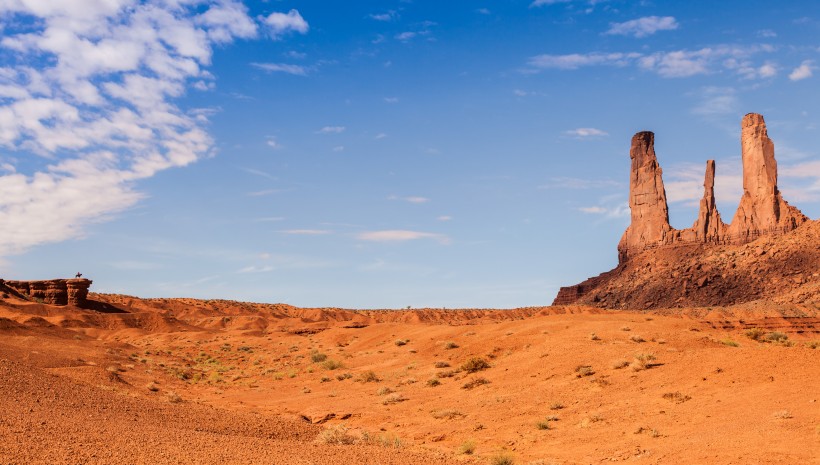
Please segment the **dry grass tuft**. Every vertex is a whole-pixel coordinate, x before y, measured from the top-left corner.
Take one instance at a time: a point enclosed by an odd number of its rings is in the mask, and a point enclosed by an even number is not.
[[[466,440],[459,446],[458,451],[460,454],[471,455],[475,452],[476,446],[475,441],[471,440]]]
[[[386,405],[398,403],[408,400],[409,399],[400,393],[395,392],[388,395],[382,402],[383,405]]]

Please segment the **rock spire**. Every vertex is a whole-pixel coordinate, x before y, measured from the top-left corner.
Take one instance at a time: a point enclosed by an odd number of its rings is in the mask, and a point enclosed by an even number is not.
[[[631,224],[624,233],[618,246],[619,256],[625,260],[629,249],[644,248],[664,243],[671,228],[668,217],[668,209],[665,190],[662,178],[662,170],[657,161],[654,146],[654,133],[645,130],[634,135],[631,142],[630,156],[631,160],[631,170],[629,204],[631,212]]]
[[[666,198],[661,171],[654,149],[654,133],[645,131],[633,135],[630,152],[631,168],[629,204],[631,212],[631,223],[618,244],[619,262],[623,263],[629,256],[647,249],[681,243],[706,243],[719,244],[748,242],[764,235],[782,234],[791,230],[808,220],[800,211],[786,202],[777,188],[777,165],[774,156],[774,144],[768,136],[765,122],[761,114],[749,113],[742,120],[741,144],[743,167],[743,196],[731,224],[725,226],[716,207],[714,191],[715,160],[707,160],[703,195],[697,220],[690,229],[674,230],[669,224]]]

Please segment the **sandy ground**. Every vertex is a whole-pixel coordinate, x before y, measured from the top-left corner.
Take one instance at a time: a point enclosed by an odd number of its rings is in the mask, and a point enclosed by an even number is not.
[[[817,309],[760,302],[740,308],[634,312],[613,312],[581,307],[532,308],[507,311],[474,310],[356,311],[185,299],[150,299],[96,295],[123,313],[106,313],[3,299],[0,307],[0,463],[258,463],[309,464],[500,463],[503,456],[517,464],[678,463],[741,464],[820,464],[820,322]],[[759,342],[746,335],[750,328],[760,328],[760,340],[785,335],[780,341]]]

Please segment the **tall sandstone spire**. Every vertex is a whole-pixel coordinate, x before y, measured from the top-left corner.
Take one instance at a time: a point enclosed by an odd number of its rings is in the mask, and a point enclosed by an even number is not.
[[[720,214],[717,209],[715,195],[714,196],[715,160],[707,160],[704,182],[704,194],[701,200],[698,217],[691,229],[694,234],[693,241],[704,242],[719,242],[724,235],[726,227],[723,223]]]
[[[745,115],[741,123],[742,131],[741,139],[743,172],[743,195],[734,217],[728,229],[731,242],[744,242],[752,240],[761,235],[786,231],[793,229],[808,219],[800,211],[786,202],[777,188],[777,165],[774,155],[774,144],[768,136],[765,122],[762,115],[751,113]]]
[[[667,201],[662,176],[662,170],[658,164],[654,148],[654,133],[647,131],[636,133],[632,138],[630,151],[631,167],[629,206],[631,211],[631,224],[624,233],[618,246],[620,261],[625,261],[630,251],[646,248],[663,244],[672,228],[669,223]]]

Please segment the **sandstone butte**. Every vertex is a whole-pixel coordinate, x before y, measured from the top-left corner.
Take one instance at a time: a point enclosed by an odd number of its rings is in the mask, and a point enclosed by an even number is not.
[[[39,299],[43,303],[53,305],[71,305],[79,307],[85,307],[87,303],[87,298],[90,286],[93,282],[87,279],[80,278],[76,279],[61,279],[26,281],[4,280],[0,279],[0,289],[7,291],[11,291],[35,300]]]
[[[654,150],[654,133],[647,131],[639,132],[632,137],[630,152],[631,166],[629,202],[632,220],[617,246],[619,267],[577,285],[561,288],[552,305],[562,305],[581,302],[601,306],[642,308],[666,305],[728,305],[738,302],[719,297],[723,292],[692,291],[692,285],[700,290],[716,280],[712,272],[693,273],[691,269],[684,270],[685,276],[679,276],[670,262],[690,261],[700,270],[699,259],[717,251],[748,244],[761,238],[777,238],[810,221],[804,214],[784,200],[777,186],[777,167],[773,141],[769,138],[763,115],[748,113],[741,122],[741,140],[743,173],[743,194],[731,223],[724,223],[716,207],[714,191],[715,160],[706,161],[703,197],[700,202],[698,217],[691,228],[679,230],[671,227],[661,169]],[[625,281],[636,277],[635,269],[639,264],[645,268],[642,278],[647,285],[669,274],[683,286],[672,286],[662,300],[649,295],[636,299],[627,296],[630,286]],[[754,288],[739,296],[740,302],[762,297]],[[625,295],[614,303],[611,294],[620,291]],[[720,276],[725,280],[733,273],[724,271]],[[752,268],[734,272],[754,272]],[[654,268],[658,275],[648,272]],[[737,268],[727,262],[726,267]],[[715,294],[714,298],[704,294]]]

